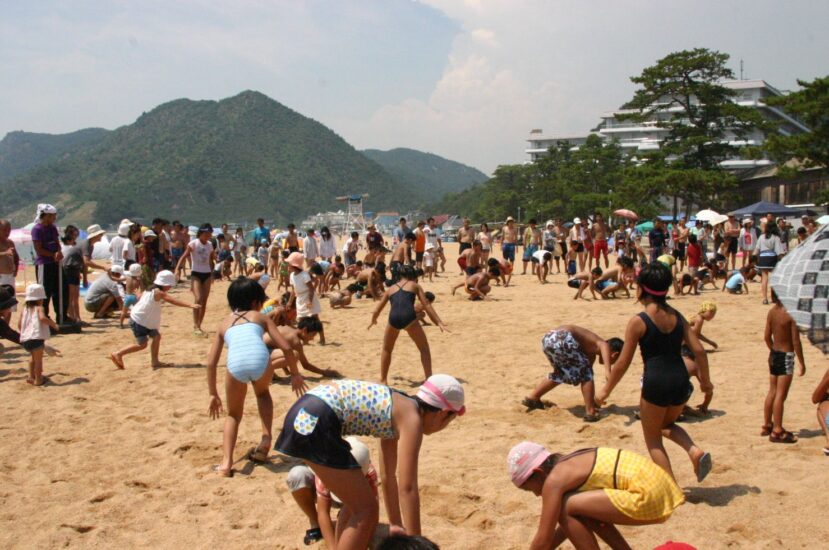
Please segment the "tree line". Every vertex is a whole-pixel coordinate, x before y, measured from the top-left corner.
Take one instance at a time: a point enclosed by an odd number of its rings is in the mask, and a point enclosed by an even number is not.
[[[606,143],[598,135],[590,135],[584,145],[574,148],[569,142],[560,142],[550,147],[547,155],[530,164],[499,166],[487,182],[443,199],[436,209],[462,214],[475,220],[501,220],[520,211],[528,218],[572,218],[594,212],[610,213],[619,208],[633,209],[644,220],[665,210],[667,202],[674,216],[690,214],[701,208],[725,209],[734,202],[737,178],[721,167],[721,162],[732,157],[753,158],[769,157],[780,164],[796,158],[802,166],[829,166],[829,76],[809,81],[798,80],[800,91],[765,100],[767,104],[781,109],[810,127],[812,132],[789,136],[776,132],[775,124],[762,116],[758,109],[740,105],[734,101],[736,91],[722,85],[722,81],[736,78],[727,65],[729,54],[701,48],[669,54],[631,79],[638,88],[616,119],[640,123],[655,120],[658,127],[666,129],[659,149],[634,156],[627,154],[617,142]],[[743,140],[759,129],[768,136],[761,148],[729,144]],[[819,197],[824,203],[829,201],[828,190]]]

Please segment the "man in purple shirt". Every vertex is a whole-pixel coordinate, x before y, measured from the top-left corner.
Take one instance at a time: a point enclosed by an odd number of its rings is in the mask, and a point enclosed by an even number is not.
[[[44,305],[44,310],[48,316],[50,300],[58,320],[62,321],[65,317],[66,306],[61,313],[59,299],[60,286],[59,282],[60,264],[62,257],[59,232],[55,224],[57,213],[56,208],[49,204],[38,204],[36,223],[31,232],[34,249],[37,256],[35,260],[37,280],[44,287],[46,294],[46,299]],[[64,303],[68,302],[68,288],[63,288]]]

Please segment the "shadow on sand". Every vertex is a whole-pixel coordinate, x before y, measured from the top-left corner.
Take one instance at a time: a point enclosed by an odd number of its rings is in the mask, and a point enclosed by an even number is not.
[[[762,490],[758,487],[742,484],[733,484],[729,485],[716,487],[692,487],[685,489],[685,494],[687,502],[694,504],[708,504],[709,506],[720,507],[727,505],[736,498],[744,496],[748,494],[761,494]]]

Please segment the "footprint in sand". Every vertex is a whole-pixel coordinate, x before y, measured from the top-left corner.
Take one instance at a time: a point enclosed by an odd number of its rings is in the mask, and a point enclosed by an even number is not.
[[[109,492],[108,492],[96,496],[89,500],[89,503],[94,504],[100,503],[105,501],[115,496],[115,493]]]
[[[95,526],[81,525],[60,524],[60,527],[73,529],[75,531],[81,534],[83,534],[95,529]]]

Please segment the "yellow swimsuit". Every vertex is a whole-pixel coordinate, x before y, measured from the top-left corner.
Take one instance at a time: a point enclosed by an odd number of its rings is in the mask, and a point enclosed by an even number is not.
[[[609,448],[597,448],[594,466],[590,475],[578,492],[600,489],[604,490],[614,507],[627,516],[633,519],[650,521],[667,520],[676,508],[684,502],[684,495],[670,475],[649,459],[634,452]]]

